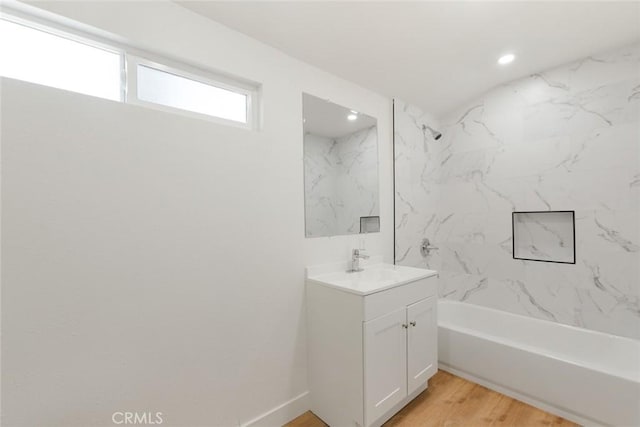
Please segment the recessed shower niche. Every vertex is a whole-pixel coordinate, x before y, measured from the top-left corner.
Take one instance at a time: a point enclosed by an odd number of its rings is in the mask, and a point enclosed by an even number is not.
[[[532,211],[528,212],[512,212],[512,224],[513,258],[524,260],[563,263],[575,264],[575,211]]]

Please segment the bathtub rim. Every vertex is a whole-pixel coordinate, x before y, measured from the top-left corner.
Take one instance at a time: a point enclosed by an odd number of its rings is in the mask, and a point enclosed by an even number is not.
[[[626,376],[620,372],[614,372],[604,369],[600,366],[587,363],[583,363],[570,359],[564,354],[555,352],[547,348],[527,345],[519,341],[511,340],[476,329],[468,328],[456,325],[445,321],[441,321],[438,317],[438,328],[441,327],[470,335],[477,336],[484,339],[501,344],[517,348],[524,351],[542,354],[550,358],[582,368],[592,370],[624,380],[640,384],[640,371],[635,373],[636,377],[633,376],[634,372],[628,372]],[[575,326],[527,316],[483,306],[454,300],[438,299],[438,305],[443,304],[471,306],[479,310],[487,310],[502,315],[510,315],[545,324],[550,324],[571,330],[577,333],[588,334],[592,334],[598,336],[617,339],[629,342],[633,345],[640,347],[640,341],[628,337],[624,337],[591,330]]]

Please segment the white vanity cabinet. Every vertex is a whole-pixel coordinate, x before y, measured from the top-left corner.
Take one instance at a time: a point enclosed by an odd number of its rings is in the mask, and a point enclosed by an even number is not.
[[[311,410],[332,427],[354,426],[365,427],[381,425],[427,387],[427,380],[437,372],[437,299],[436,272],[425,270],[391,266],[394,270],[412,274],[401,276],[382,285],[378,283],[366,283],[362,280],[325,282],[319,278],[307,278],[308,350]],[[384,274],[369,274],[381,278]]]
[[[431,296],[372,320],[365,322],[363,326],[365,403],[366,420],[376,420],[423,386],[426,382],[437,370],[437,326],[435,297]]]

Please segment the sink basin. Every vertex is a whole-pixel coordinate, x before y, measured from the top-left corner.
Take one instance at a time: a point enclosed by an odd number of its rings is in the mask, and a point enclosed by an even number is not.
[[[438,274],[432,270],[392,265],[392,264],[379,263],[378,264],[366,266],[363,271],[357,272],[338,271],[326,272],[321,272],[318,274],[309,274],[307,279],[316,283],[331,287],[337,288],[352,293],[360,295],[367,295],[398,286]]]
[[[346,284],[350,284],[356,282],[374,282],[397,281],[402,279],[401,273],[395,270],[388,268],[383,267],[379,268],[369,268],[359,272],[343,272],[331,273],[322,279],[329,280],[335,283]]]

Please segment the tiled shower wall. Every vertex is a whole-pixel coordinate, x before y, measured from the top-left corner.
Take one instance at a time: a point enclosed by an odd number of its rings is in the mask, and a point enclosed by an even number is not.
[[[427,267],[440,271],[440,297],[458,300],[543,319],[640,339],[640,44],[594,56],[497,87],[438,121],[414,107],[395,100],[396,240],[396,263],[403,265]],[[576,264],[560,264],[512,259],[511,211],[576,210]],[[419,252],[420,243],[426,236],[438,249],[425,258]],[[426,124],[440,129],[445,135],[437,142],[421,127]]]
[[[311,134],[304,134],[305,196],[305,225],[307,237],[331,236],[360,233],[360,216],[379,216],[378,172],[377,125],[337,138],[332,138]]]

